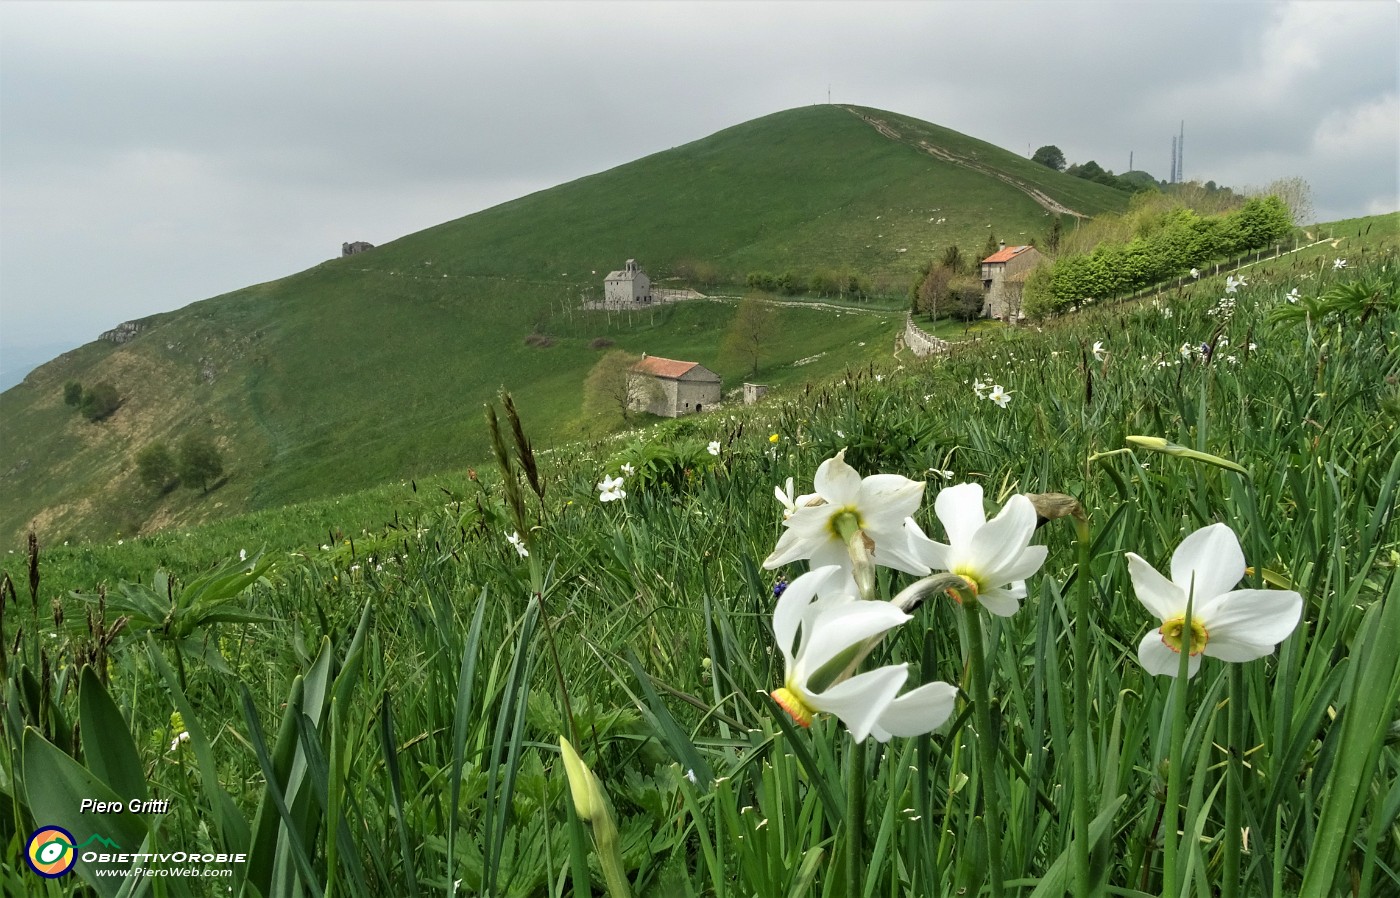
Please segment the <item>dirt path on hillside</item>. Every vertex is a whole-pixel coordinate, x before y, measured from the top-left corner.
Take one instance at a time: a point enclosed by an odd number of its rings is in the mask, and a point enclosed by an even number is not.
[[[885,121],[865,114],[849,106],[842,106],[846,110],[871,126],[885,138],[908,145],[943,161],[966,168],[997,179],[1026,194],[1045,209],[1053,213],[1069,215],[1078,218],[1088,218],[1084,214],[1065,206],[1035,187],[1008,174],[991,168],[979,162],[959,155],[921,139],[916,142],[903,136]]]
[[[746,298],[762,303],[783,307],[799,307],[857,314],[866,314],[888,316],[901,315],[905,313],[901,310],[870,309],[819,302],[810,301],[782,300],[753,296],[743,297],[735,295],[721,295],[717,294],[704,297],[710,301],[730,303],[740,301]]]

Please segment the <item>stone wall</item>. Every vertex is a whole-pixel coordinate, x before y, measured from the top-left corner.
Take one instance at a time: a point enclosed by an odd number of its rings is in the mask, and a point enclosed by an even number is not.
[[[951,344],[927,333],[914,324],[911,314],[907,313],[904,340],[905,344],[913,353],[916,357],[923,358],[933,355],[944,354],[949,352]]]

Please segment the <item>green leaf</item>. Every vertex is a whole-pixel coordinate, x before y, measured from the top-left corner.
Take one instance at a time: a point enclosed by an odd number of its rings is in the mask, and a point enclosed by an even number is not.
[[[82,746],[89,770],[124,800],[135,799],[144,800],[148,797],[147,784],[142,764],[125,719],[113,702],[92,668],[85,666],[81,674],[79,696],[79,714]]]
[[[125,802],[97,777],[45,739],[36,729],[28,727],[23,736],[23,778],[28,806],[36,824],[61,826],[74,836],[78,847],[92,837],[102,838],[126,851],[137,852],[147,839],[148,829],[140,815],[125,812]],[[72,869],[101,896],[117,896],[126,880],[121,877],[97,877],[92,864],[79,861]],[[83,799],[104,802],[121,802],[123,813],[80,813]]]
[[[1066,846],[1047,871],[1029,898],[1046,898],[1064,895],[1070,866],[1070,846]],[[1121,795],[1112,802],[1097,816],[1091,821],[1089,833],[1092,851],[1093,846],[1098,843],[1109,829],[1118,810],[1126,799],[1127,795]]]

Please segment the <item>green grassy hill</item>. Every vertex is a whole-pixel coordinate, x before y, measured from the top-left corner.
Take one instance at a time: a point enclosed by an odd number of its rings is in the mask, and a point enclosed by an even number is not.
[[[904,290],[914,269],[951,242],[977,253],[991,233],[1012,243],[1045,233],[1052,218],[1032,190],[1085,215],[1123,208],[1123,194],[1049,171],[972,138],[876,110],[819,105],[770,115],[683,146],[407,236],[371,251],[143,320],[137,337],[120,345],[98,341],[53,360],[1,397],[0,534],[13,545],[31,527],[45,540],[109,539],[347,491],[475,462],[487,454],[478,410],[500,387],[513,390],[544,444],[579,433],[582,384],[603,337],[630,351],[697,359],[737,386],[747,371],[718,352],[735,303],[691,302],[633,316],[577,312],[580,295],[600,293],[603,273],[634,257],[656,278],[704,268],[712,280],[738,282],[751,270],[851,273],[895,296]],[[847,364],[888,355],[902,320],[892,301],[881,315],[785,307],[758,378],[779,387],[825,376]],[[229,477],[207,495],[184,489],[156,498],[136,480],[134,455],[153,441],[172,443],[194,429],[216,437]],[[61,401],[68,380],[117,385],[124,405],[106,422],[90,425]],[[548,347],[526,345],[537,332],[554,338]]]

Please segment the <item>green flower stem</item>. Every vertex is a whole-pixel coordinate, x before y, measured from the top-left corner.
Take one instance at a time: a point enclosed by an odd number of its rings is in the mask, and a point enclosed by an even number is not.
[[[1072,859],[1076,895],[1087,896],[1091,894],[1090,849],[1089,827],[1090,823],[1089,745],[1090,737],[1089,653],[1091,532],[1087,519],[1074,517],[1078,549],[1073,644],[1073,661],[1074,719],[1071,752],[1073,787],[1073,843]]]
[[[1240,884],[1240,867],[1242,844],[1242,803],[1243,773],[1242,752],[1245,741],[1245,687],[1242,664],[1230,664],[1228,668],[1227,741],[1228,759],[1226,774],[1226,804],[1225,829],[1222,842],[1223,860],[1221,875],[1221,898],[1237,898]]]
[[[631,894],[630,885],[626,875],[621,853],[618,832],[610,812],[601,815],[592,821],[595,846],[607,889],[610,898],[630,898]]]
[[[983,817],[986,827],[990,888],[991,898],[1002,898],[1004,880],[1001,845],[1002,824],[999,818],[1000,805],[995,783],[996,747],[992,739],[992,722],[988,673],[983,653],[983,642],[980,618],[981,610],[970,590],[960,590],[967,626],[972,692],[977,732],[978,782],[982,797]]]
[[[853,742],[848,753],[847,790],[846,898],[857,898],[862,894],[864,877],[864,835],[866,815],[865,788],[865,770],[866,748],[863,742]]]
[[[1163,821],[1163,898],[1176,898],[1179,894],[1177,859],[1179,834],[1178,819],[1184,778],[1182,774],[1182,754],[1188,705],[1187,700],[1189,689],[1189,639],[1188,650],[1180,652],[1177,675],[1174,680],[1170,697],[1172,717],[1168,761],[1166,800]],[[1183,619],[1183,633],[1190,633],[1193,609],[1194,589],[1191,589]]]

